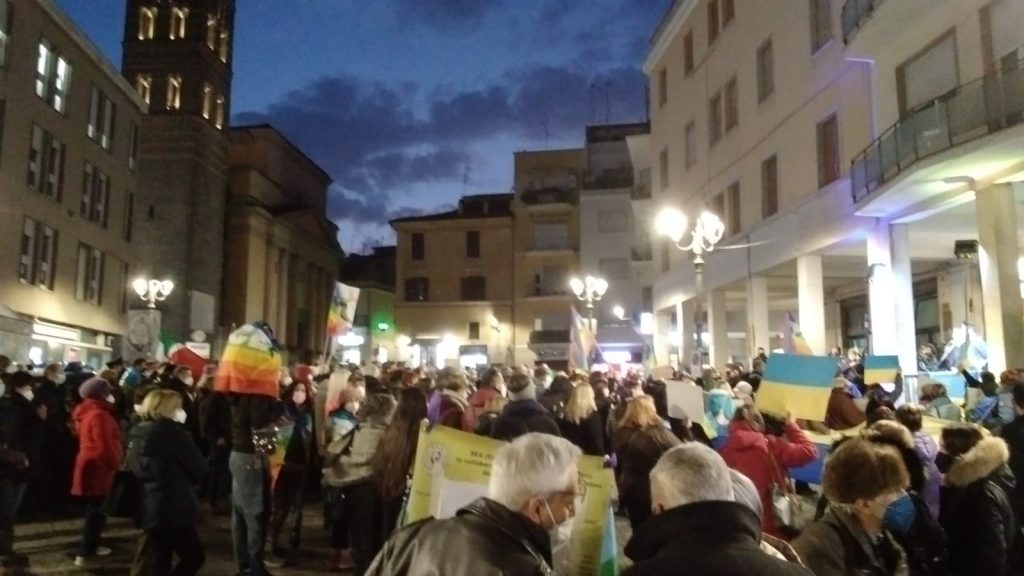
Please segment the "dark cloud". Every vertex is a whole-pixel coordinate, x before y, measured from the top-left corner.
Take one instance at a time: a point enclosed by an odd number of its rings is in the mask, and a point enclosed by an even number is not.
[[[485,18],[488,14],[501,8],[502,2],[498,0],[397,0],[395,14],[406,25],[413,25],[422,24],[439,32],[450,32],[453,26],[462,30],[470,28]]]

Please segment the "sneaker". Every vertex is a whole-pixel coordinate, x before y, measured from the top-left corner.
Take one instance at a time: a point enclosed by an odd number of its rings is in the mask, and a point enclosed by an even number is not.
[[[112,551],[109,547],[99,546],[94,553],[94,556],[99,557],[106,557],[111,555]]]
[[[88,566],[89,562],[88,558],[80,555],[76,555],[74,561],[74,566],[80,568],[84,568]]]

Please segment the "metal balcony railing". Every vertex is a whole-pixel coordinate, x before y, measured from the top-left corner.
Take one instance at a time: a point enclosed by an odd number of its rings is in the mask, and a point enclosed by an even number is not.
[[[547,188],[529,189],[520,194],[520,201],[524,204],[532,206],[551,204],[568,204],[575,205],[578,203],[576,189],[564,189],[552,187]]]
[[[862,25],[874,12],[877,8],[885,0],[847,0],[843,7],[841,21],[844,43],[848,43],[852,37]]]
[[[1024,120],[1024,61],[1018,61],[1018,67],[989,75],[961,86],[915,110],[894,124],[851,161],[851,186],[854,203],[859,202],[872,192],[925,158],[963,144],[1017,125]]]
[[[634,184],[634,177],[632,168],[620,168],[606,170],[599,172],[587,172],[584,176],[583,190],[604,190],[624,188],[631,188]]]

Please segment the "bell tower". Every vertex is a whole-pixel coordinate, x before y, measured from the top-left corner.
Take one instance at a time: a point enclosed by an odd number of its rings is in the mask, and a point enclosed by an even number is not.
[[[135,204],[136,238],[140,267],[131,274],[174,281],[176,287],[163,309],[162,329],[182,342],[198,329],[212,341],[217,334],[224,259],[225,216],[228,180],[228,140],[233,50],[234,0],[127,0],[123,45],[122,73],[150,106],[139,128],[139,189]]]

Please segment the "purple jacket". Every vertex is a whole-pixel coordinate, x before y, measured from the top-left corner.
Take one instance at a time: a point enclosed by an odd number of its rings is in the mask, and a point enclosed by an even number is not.
[[[440,419],[441,413],[441,405],[442,395],[440,391],[435,391],[429,396],[428,403],[427,418],[432,425],[437,424]]]
[[[914,434],[915,450],[922,462],[926,477],[922,497],[934,518],[938,520],[940,508],[940,488],[942,481],[942,477],[935,463],[939,448],[936,442],[929,434],[920,431]]]

